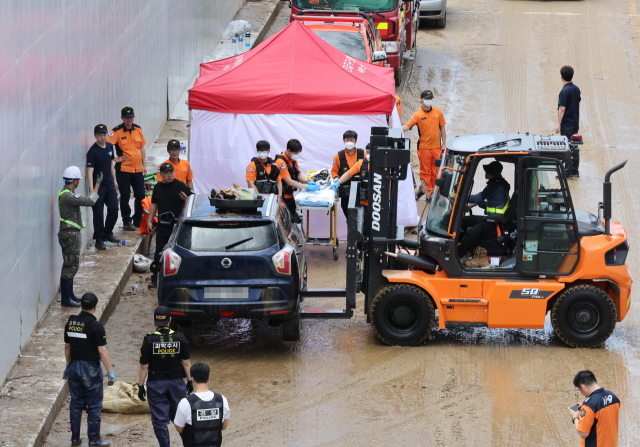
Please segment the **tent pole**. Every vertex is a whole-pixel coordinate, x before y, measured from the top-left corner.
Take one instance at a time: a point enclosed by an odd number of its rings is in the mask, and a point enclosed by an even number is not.
[[[189,116],[187,128],[188,128],[188,149],[187,160],[190,164],[191,161],[190,159],[191,149],[191,133],[192,115],[192,111],[193,110],[189,109]]]

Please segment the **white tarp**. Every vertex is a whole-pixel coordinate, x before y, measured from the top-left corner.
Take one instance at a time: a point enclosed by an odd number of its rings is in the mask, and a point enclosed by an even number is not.
[[[198,110],[193,110],[190,146],[190,162],[194,177],[194,189],[197,194],[208,194],[212,189],[229,188],[233,182],[245,186],[246,167],[256,154],[256,141],[264,139],[271,144],[271,158],[283,152],[289,139],[296,138],[302,143],[303,150],[298,161],[302,172],[314,169],[331,169],[334,155],[345,146],[341,137],[345,130],[355,130],[358,134],[357,147],[364,148],[369,141],[371,127],[387,127],[386,115],[311,115],[277,114],[268,115],[254,114],[231,114]],[[406,226],[416,225],[418,221],[412,178],[409,171],[407,178],[399,187],[398,224]],[[311,212],[311,236],[328,237],[329,221],[326,212]],[[338,206],[338,236],[346,238],[346,221]],[[401,122],[394,111],[394,128]]]

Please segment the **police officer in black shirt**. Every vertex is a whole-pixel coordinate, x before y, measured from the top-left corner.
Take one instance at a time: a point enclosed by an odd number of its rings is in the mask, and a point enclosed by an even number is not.
[[[101,359],[108,372],[108,386],[115,384],[115,376],[111,366],[106,348],[106,334],[103,326],[94,316],[97,307],[98,299],[94,293],[85,293],[81,299],[81,306],[82,310],[80,314],[70,316],[64,332],[66,367],[62,378],[68,378],[68,384],[71,396],[70,409],[70,419],[72,435],[72,446],[81,446],[80,431],[82,412],[85,407],[87,412],[89,446],[110,446],[110,442],[100,440],[100,429],[103,394],[103,373],[99,363]]]
[[[167,162],[162,164],[159,171],[162,178],[162,182],[155,185],[152,196],[149,212],[149,216],[155,216],[156,210],[161,221],[164,213],[172,213],[176,220],[179,217],[183,209],[186,200],[193,192],[187,185],[180,181],[175,179],[173,165]],[[157,283],[157,273],[161,254],[173,230],[173,224],[164,224],[158,223],[156,229],[156,247],[152,272],[151,287],[156,287]],[[153,223],[153,219],[148,219],[148,229],[151,234]]]
[[[155,309],[154,316],[154,322],[157,327],[156,331],[145,336],[140,353],[140,364],[138,397],[144,402],[146,393],[144,381],[148,374],[147,382],[149,405],[152,416],[152,422],[160,447],[170,447],[168,424],[174,419],[179,402],[189,393],[193,392],[193,384],[190,374],[190,356],[189,343],[182,333],[168,329],[171,320],[169,307],[160,306]],[[188,381],[186,387],[184,380],[185,376]]]

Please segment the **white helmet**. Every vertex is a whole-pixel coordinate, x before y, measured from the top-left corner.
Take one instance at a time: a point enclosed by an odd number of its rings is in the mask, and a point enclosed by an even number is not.
[[[82,179],[81,173],[80,169],[76,166],[70,166],[64,170],[63,178],[68,179]]]

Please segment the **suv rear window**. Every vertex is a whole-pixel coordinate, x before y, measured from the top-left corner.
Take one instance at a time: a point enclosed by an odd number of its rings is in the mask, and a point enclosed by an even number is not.
[[[217,222],[213,223],[195,222],[185,222],[180,229],[177,239],[177,244],[186,249],[193,251],[224,252],[238,252],[263,250],[277,244],[278,240],[273,222]]]

